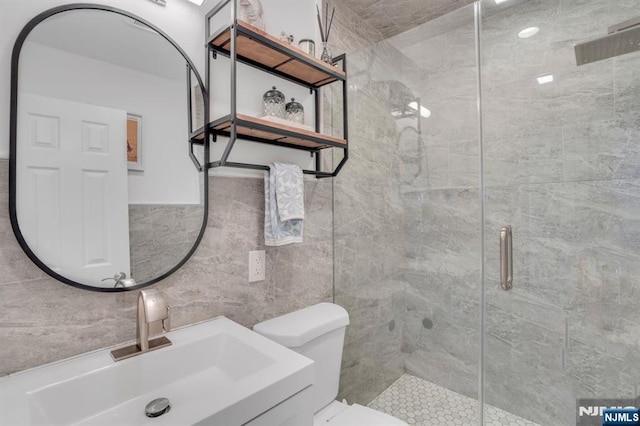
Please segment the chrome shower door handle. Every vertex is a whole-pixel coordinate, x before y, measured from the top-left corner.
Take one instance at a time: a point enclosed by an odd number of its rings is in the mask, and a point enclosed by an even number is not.
[[[503,290],[507,291],[511,289],[513,284],[513,264],[512,253],[513,255],[512,246],[512,227],[508,225],[502,227],[500,231],[500,272],[501,286]]]

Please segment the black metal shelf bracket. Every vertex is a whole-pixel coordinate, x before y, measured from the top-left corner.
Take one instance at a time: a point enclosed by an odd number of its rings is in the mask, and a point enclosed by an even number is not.
[[[347,61],[345,53],[335,57],[332,66],[340,63],[343,74],[311,61],[293,49],[286,49],[264,36],[237,24],[237,0],[222,0],[206,15],[205,22],[206,57],[205,68],[205,80],[207,89],[211,88],[211,57],[216,60],[219,53],[230,59],[230,114],[211,122],[208,100],[205,109],[205,127],[191,134],[190,152],[195,165],[199,164],[193,153],[193,143],[199,143],[199,136],[204,132],[203,143],[205,147],[205,164],[200,166],[204,170],[222,167],[269,171],[269,166],[227,161],[238,139],[278,146],[304,151],[309,151],[311,156],[315,156],[315,170],[303,170],[304,174],[325,178],[337,176],[349,158],[348,139],[348,119],[347,108],[348,102]],[[237,111],[237,65],[238,61],[307,88],[315,98],[315,132],[321,134],[320,123],[321,99],[319,89],[323,86],[336,82],[342,82],[343,102],[343,137],[345,144],[323,138],[245,120],[239,117]],[[274,66],[269,66],[239,55],[237,51],[237,41],[238,35],[244,36],[288,57],[285,61]],[[326,74],[327,78],[311,83],[277,69],[287,63],[296,60],[309,67]],[[330,148],[343,149],[343,157],[332,172],[322,170],[322,151]],[[230,25],[226,25],[211,34],[211,19],[230,4]],[[218,136],[228,137],[228,142],[220,159],[216,161],[209,161],[210,143],[216,142]],[[238,134],[238,126],[282,136],[275,139],[267,139],[255,136]],[[286,138],[303,139],[319,145],[314,147],[309,147],[286,142]],[[214,45],[213,41],[229,30],[229,40],[219,46]],[[230,123],[222,128],[217,128],[224,123]]]
[[[193,67],[187,62],[186,67],[187,97],[187,109],[188,115],[187,119],[189,136],[188,144],[189,148],[189,156],[198,172],[205,172],[207,164],[209,163],[209,149],[208,145],[204,143],[209,132],[206,128],[201,141],[194,136],[193,125],[194,118],[193,113],[192,78]],[[205,121],[207,115],[209,99],[208,94],[208,88],[203,85],[202,81],[198,77],[198,83],[202,89],[203,95],[203,104]],[[201,164],[194,152],[194,145],[203,145],[204,151],[204,164]]]
[[[193,101],[191,92],[192,88],[192,82],[191,75],[192,71],[191,67],[187,62],[186,67],[187,96],[188,130],[190,136],[193,132],[193,120],[192,101]],[[191,137],[189,140],[189,156],[199,173],[203,171],[203,165],[201,165],[194,153],[194,141]]]

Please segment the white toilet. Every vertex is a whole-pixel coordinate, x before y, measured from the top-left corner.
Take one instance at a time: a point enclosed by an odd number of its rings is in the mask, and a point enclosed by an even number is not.
[[[256,324],[252,330],[313,360],[316,378],[313,388],[314,408],[314,426],[408,426],[405,422],[384,413],[356,404],[350,405],[335,400],[338,393],[343,346],[346,326],[350,323],[346,309],[331,303],[321,303],[316,305]]]

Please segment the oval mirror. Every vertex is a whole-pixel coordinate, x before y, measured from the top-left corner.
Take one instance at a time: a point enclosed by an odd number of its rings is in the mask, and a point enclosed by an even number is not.
[[[124,11],[100,5],[69,5],[49,10],[36,17],[23,29],[14,47],[12,69],[10,185],[10,215],[16,237],[27,254],[38,266],[54,278],[78,287],[101,291],[119,291],[139,288],[161,280],[179,268],[194,251],[206,226],[207,184],[201,164],[206,164],[204,151],[189,144],[191,130],[202,125],[206,95],[201,80],[187,56],[171,39],[149,23]]]

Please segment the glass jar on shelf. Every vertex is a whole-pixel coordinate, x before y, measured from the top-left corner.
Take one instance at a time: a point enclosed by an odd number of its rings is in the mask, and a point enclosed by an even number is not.
[[[304,124],[304,109],[303,105],[295,101],[295,98],[291,98],[291,102],[286,104],[286,113],[285,118],[290,121],[294,123],[300,124]]]
[[[263,101],[262,110],[263,116],[268,117],[268,116],[280,118],[285,118],[285,96],[281,91],[277,90],[276,86],[273,86],[271,90],[267,91],[263,96]]]

